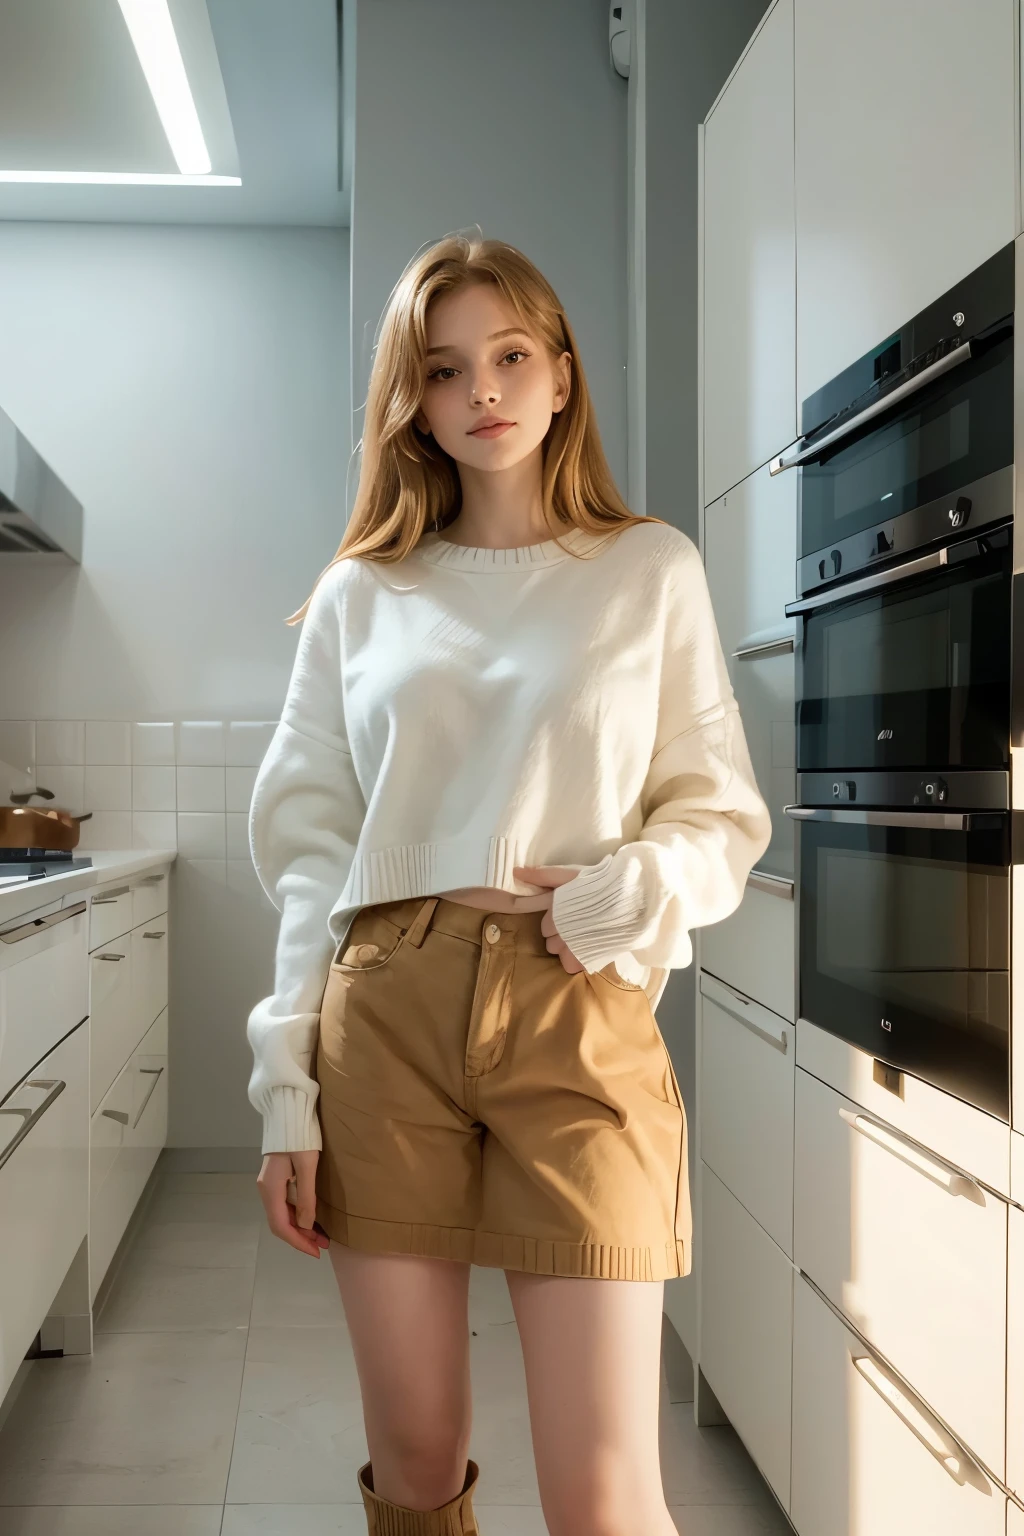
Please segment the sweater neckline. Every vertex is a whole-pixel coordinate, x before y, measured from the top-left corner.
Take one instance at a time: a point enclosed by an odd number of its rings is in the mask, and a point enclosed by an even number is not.
[[[480,573],[531,570],[557,564],[604,541],[606,534],[591,534],[588,530],[573,526],[558,538],[512,548],[495,548],[460,545],[435,532],[424,533],[416,547],[417,553],[432,563],[450,568]]]

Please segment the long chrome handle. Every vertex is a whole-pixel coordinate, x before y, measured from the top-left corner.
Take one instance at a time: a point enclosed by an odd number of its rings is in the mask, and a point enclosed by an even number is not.
[[[165,873],[158,874],[144,877],[137,883],[140,885],[153,885],[160,884],[166,877]]]
[[[794,899],[794,881],[788,878],[773,875],[755,868],[749,872],[746,882],[747,887],[791,901]]]
[[[39,932],[55,927],[86,911],[87,904],[84,900],[68,908],[59,910],[48,916],[34,919],[0,934],[0,940],[8,944],[20,942]]]
[[[927,572],[941,568],[948,564],[948,546],[871,574],[795,601],[786,605],[785,612],[790,617],[803,614],[858,595],[868,595],[874,591]]]
[[[793,820],[831,822],[853,824],[956,831],[969,831],[979,813],[875,811],[787,805],[783,808],[785,814]],[[997,813],[981,813],[986,819]]]
[[[791,652],[795,649],[795,636],[790,628],[779,628],[751,635],[743,640],[732,654],[733,659],[752,659],[760,657]]]
[[[961,1485],[968,1480],[964,1471],[964,1463],[977,1468],[974,1458],[950,1435],[951,1444],[944,1440],[937,1426],[912,1397],[894,1382],[871,1355],[855,1355],[851,1352],[850,1357],[854,1366],[865,1381],[870,1385],[933,1456],[953,1480]]]
[[[752,1033],[783,1054],[788,1053],[788,1037],[784,1029],[777,1030],[769,1023],[768,1010],[744,997],[727,984],[703,972],[700,978],[700,989],[702,993]]]
[[[20,1115],[24,1117],[23,1123],[9,1143],[0,1152],[0,1167],[1,1169],[17,1147],[25,1138],[33,1127],[66,1087],[66,1082],[61,1080],[31,1080],[22,1086],[49,1090],[41,1103],[34,1109],[16,1107],[0,1108],[0,1115]]]
[[[122,887],[108,890],[102,896],[92,897],[92,905],[112,904],[117,901],[121,896],[129,893],[130,887],[126,885]]]
[[[165,1069],[162,1065],[158,1068],[139,1068],[140,1074],[152,1075],[153,1080],[132,1124],[132,1130],[137,1127],[162,1074]]]
[[[105,961],[120,961],[126,958],[125,954],[120,954],[112,952],[104,952],[96,955],[95,958]]]
[[[147,931],[143,933],[143,937],[149,939],[158,939],[165,936],[165,930],[158,931]]]
[[[127,1125],[130,1118],[128,1112],[112,1109],[105,1109],[101,1111],[103,1115],[123,1125]]]
[[[866,423],[916,393],[947,372],[970,359],[972,354],[970,342],[966,342],[951,352],[834,428],[831,432],[813,442],[804,439],[792,450],[779,456],[769,464],[769,472],[772,476],[814,458],[824,450],[857,430]]]
[[[841,1119],[860,1134],[884,1150],[902,1161],[954,1196],[963,1196],[979,1204],[985,1204],[984,1194],[976,1183],[951,1166],[863,1114],[840,1107],[839,1112]]]

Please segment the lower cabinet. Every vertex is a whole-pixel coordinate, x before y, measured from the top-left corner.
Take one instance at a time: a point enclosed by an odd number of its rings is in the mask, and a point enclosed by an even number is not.
[[[795,1280],[793,1327],[792,1488],[790,1515],[799,1536],[992,1536],[1004,1536],[1007,1519],[1006,1499],[977,1462],[871,1350],[841,1322],[802,1275]]]
[[[781,883],[777,890],[767,891],[749,883],[739,907],[730,917],[699,931],[699,963],[703,969],[786,1020],[795,1020],[794,943],[794,906],[791,890]]]
[[[702,1164],[702,1251],[699,1355],[702,1372],[749,1452],[785,1509],[790,1505],[790,1448],[793,1269],[785,1255],[708,1167]]]
[[[1006,1484],[1018,1498],[1024,1499],[1024,1210],[1012,1205],[1009,1211],[1007,1319]]]
[[[1024,1510],[1012,1501],[1008,1501],[1006,1530],[1007,1536],[1024,1536]]]
[[[61,1041],[4,1100],[0,1114],[0,1400],[5,1395],[86,1233],[88,1216],[89,1036],[87,1023],[82,1023]]]

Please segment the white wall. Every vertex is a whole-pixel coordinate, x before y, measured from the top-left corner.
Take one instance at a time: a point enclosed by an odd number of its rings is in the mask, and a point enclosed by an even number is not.
[[[237,723],[275,721],[279,714],[299,632],[282,621],[302,603],[342,536],[350,419],[348,393],[348,244],[346,231],[0,224],[0,403],[85,504],[85,545],[81,569],[0,562],[0,734],[32,751],[63,804],[79,796],[95,818],[83,826],[82,847],[178,843],[172,953],[171,1145],[257,1146],[260,1124],[245,1095],[251,1059],[243,1030],[249,1007],[271,984],[276,918],[258,892],[243,836],[260,734]],[[149,721],[177,724],[148,744],[137,727]],[[80,724],[113,722],[104,732]]]
[[[540,267],[559,294],[576,333],[609,463],[623,493],[626,488],[625,364],[626,348],[626,83],[611,69],[607,44],[607,9],[602,0],[517,0],[516,4],[486,5],[464,0],[347,0],[355,5],[356,80],[354,191],[352,226],[353,441],[358,441],[375,332],[388,297],[404,266],[418,248],[450,231],[478,223],[484,236],[516,244]]]

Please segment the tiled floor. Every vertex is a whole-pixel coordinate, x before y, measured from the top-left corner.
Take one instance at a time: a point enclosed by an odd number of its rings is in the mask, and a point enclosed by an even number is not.
[[[98,1323],[93,1356],[37,1361],[0,1435],[0,1530],[7,1536],[350,1536],[366,1530],[354,1474],[366,1455],[356,1374],[331,1266],[294,1253],[267,1233],[251,1174],[164,1174]],[[519,1342],[502,1272],[475,1269],[471,1288],[474,1407],[473,1455],[482,1467],[477,1506],[484,1536],[545,1536],[531,1451]],[[730,1428],[695,1429],[691,1406],[665,1401],[662,1407],[663,1469],[669,1503],[683,1536],[781,1536],[790,1530]]]

